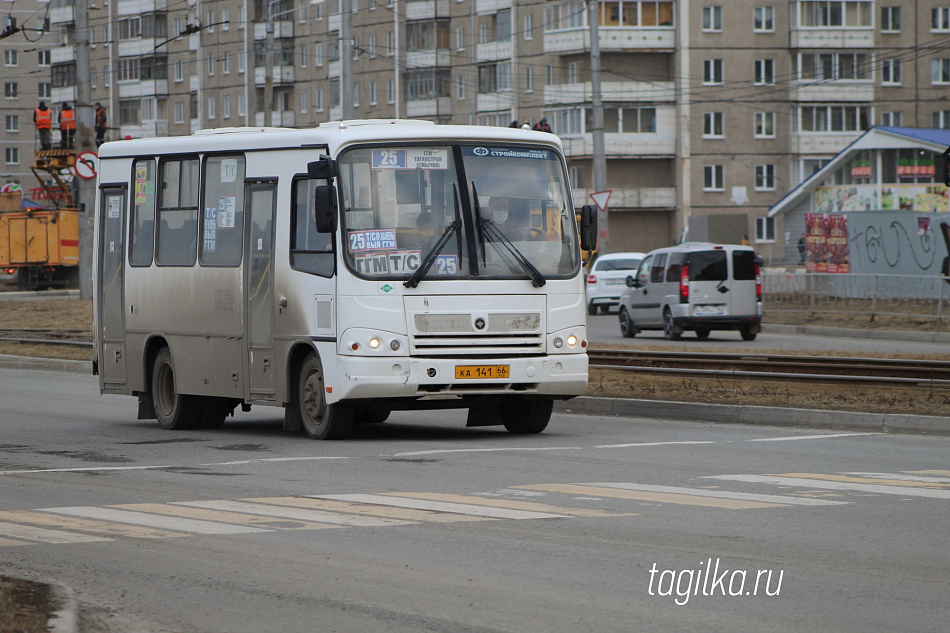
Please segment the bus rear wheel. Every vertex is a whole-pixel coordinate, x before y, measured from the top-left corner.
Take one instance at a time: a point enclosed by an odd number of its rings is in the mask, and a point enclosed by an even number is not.
[[[298,405],[302,425],[307,435],[314,439],[328,440],[342,438],[347,434],[354,420],[354,410],[350,405],[340,402],[331,405],[326,403],[324,377],[321,363],[315,355],[309,355],[302,364],[299,375],[298,388]]]
[[[157,420],[162,428],[170,430],[185,430],[195,428],[200,421],[201,403],[199,397],[179,394],[176,390],[174,369],[170,352],[167,348],[162,348],[157,354],[153,363],[152,372],[152,397]]]
[[[499,406],[499,414],[506,429],[511,433],[520,434],[539,433],[543,431],[549,423],[553,409],[553,399],[539,399],[537,400],[522,400],[518,402]]]

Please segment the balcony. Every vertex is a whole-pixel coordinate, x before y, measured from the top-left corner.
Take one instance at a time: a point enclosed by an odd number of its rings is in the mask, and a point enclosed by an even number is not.
[[[605,154],[607,158],[641,158],[648,157],[673,158],[676,153],[676,138],[671,129],[668,133],[604,133]],[[561,138],[566,158],[571,159],[589,158],[593,156],[593,144],[592,133],[578,135],[573,135]]]
[[[259,112],[255,113],[255,125],[258,127],[295,127],[296,123],[295,119],[296,111],[271,111],[271,122],[265,122],[265,112]]]
[[[860,82],[852,81],[841,81],[839,82],[817,83],[813,84],[804,82],[792,85],[790,92],[790,100],[800,102],[859,102],[868,103],[874,101],[875,88],[873,81]]]
[[[845,49],[854,48],[873,49],[875,45],[873,29],[865,28],[800,28],[791,30],[790,39],[792,49]]]
[[[405,104],[406,108],[406,117],[413,118],[446,115],[450,115],[452,111],[451,101],[451,97],[439,97],[430,99],[419,99],[407,100]]]
[[[161,79],[159,80],[139,80],[124,82],[118,82],[118,91],[120,99],[157,96],[162,97],[167,97],[169,92],[167,79]]]
[[[52,88],[51,91],[51,103],[60,103],[67,102],[74,103],[76,100],[76,86],[64,86],[66,87]]]
[[[416,69],[441,66],[442,67],[450,67],[452,64],[452,55],[450,51],[446,49],[440,49],[438,50],[420,50],[407,52],[406,63],[406,68]],[[330,75],[334,77],[339,75]]]
[[[674,53],[675,45],[675,27],[599,27],[599,41],[601,53],[643,51]],[[590,51],[590,33],[587,27],[575,28],[544,32],[544,52],[554,54],[576,54]]]
[[[73,23],[75,21],[74,6],[67,6],[65,7],[53,7],[49,9],[49,14],[51,25],[60,25]]]
[[[502,41],[497,41],[478,44],[476,48],[476,58],[477,62],[494,61],[512,58],[512,41],[509,39]]]
[[[121,57],[129,57],[133,56],[142,57],[151,56],[156,54],[157,46],[168,38],[159,39],[151,38],[141,38],[137,39],[124,40],[118,42],[118,55]]]
[[[838,153],[864,132],[832,133],[799,133],[791,134],[791,155],[833,155]]]
[[[294,83],[294,66],[274,66],[272,69],[272,79],[273,85],[291,84]],[[266,78],[266,72],[264,67],[259,67],[255,69],[255,85],[261,87],[265,86]]]
[[[676,98],[674,82],[654,82],[620,81],[620,82],[602,82],[602,98],[604,102],[663,102],[674,103]],[[592,90],[590,82],[570,84],[556,84],[543,87],[543,101],[544,105],[553,104],[576,104],[592,102]]]
[[[169,3],[168,0],[122,0],[117,4],[116,11],[116,15],[123,16],[138,15],[160,11],[167,11]],[[105,2],[102,4],[109,4]]]
[[[285,20],[279,21],[273,23],[274,27],[274,37],[278,39],[283,38],[294,38],[294,22],[291,20]],[[266,27],[268,25],[264,22],[258,22],[254,24],[254,39],[260,41],[266,39]]]
[[[516,96],[510,92],[497,92],[493,93],[486,93],[478,94],[476,106],[478,112],[492,112],[511,109],[516,101]]]
[[[488,15],[493,14],[500,10],[511,9],[513,5],[513,0],[476,0],[476,13],[479,15]]]
[[[51,64],[54,65],[72,62],[76,60],[76,54],[73,45],[57,46],[50,49]]]
[[[626,209],[675,209],[677,204],[676,197],[676,189],[672,187],[654,187],[650,188],[611,188],[612,193],[609,202],[609,208],[613,210]],[[576,209],[583,205],[592,203],[590,194],[594,193],[594,189],[581,189],[573,188],[572,197]]]
[[[445,17],[450,15],[451,8],[451,4],[450,0],[408,0],[404,5],[405,16],[406,20],[416,20],[433,19],[437,17]]]

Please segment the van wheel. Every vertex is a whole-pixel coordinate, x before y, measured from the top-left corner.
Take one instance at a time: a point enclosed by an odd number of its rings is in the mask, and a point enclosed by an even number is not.
[[[597,313],[597,306],[591,303],[590,302],[587,306],[587,311],[588,315],[596,315]]]
[[[666,310],[664,313],[664,335],[667,340],[680,340],[683,330],[675,325],[670,311]]]
[[[326,403],[324,377],[321,364],[318,358],[311,354],[303,362],[300,370],[298,384],[298,404],[302,425],[307,435],[314,439],[338,439],[347,435],[354,418],[354,410],[350,405],[340,402],[330,405]]]
[[[523,400],[509,404],[498,406],[499,413],[505,428],[511,433],[520,434],[539,433],[545,429],[549,422],[553,411],[553,399],[542,399],[538,400]]]
[[[706,328],[697,328],[695,332],[696,337],[700,339],[704,339],[708,338],[710,334],[710,330]]]
[[[605,304],[600,306],[600,312],[605,314],[609,313],[610,308],[609,304]]]
[[[634,325],[626,308],[621,306],[619,317],[621,334],[626,338],[633,338],[639,330]]]
[[[757,335],[757,332],[753,331],[751,327],[748,326],[741,328],[740,333],[742,340],[747,341],[754,341]]]
[[[185,430],[195,428],[200,421],[201,409],[200,397],[176,393],[175,376],[170,352],[166,346],[158,352],[154,360],[152,368],[152,398],[157,419],[160,426],[165,429],[172,430]]]

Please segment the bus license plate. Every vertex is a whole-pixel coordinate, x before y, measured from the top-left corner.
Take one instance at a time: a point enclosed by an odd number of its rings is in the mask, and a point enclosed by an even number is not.
[[[509,378],[509,365],[479,365],[475,366],[455,366],[455,379],[505,379]]]

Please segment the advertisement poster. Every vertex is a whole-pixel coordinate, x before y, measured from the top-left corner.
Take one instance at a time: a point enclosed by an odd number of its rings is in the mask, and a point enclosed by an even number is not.
[[[840,214],[816,214],[805,214],[806,226],[806,271],[811,272],[836,273],[848,273],[850,269],[847,220],[847,216]]]

